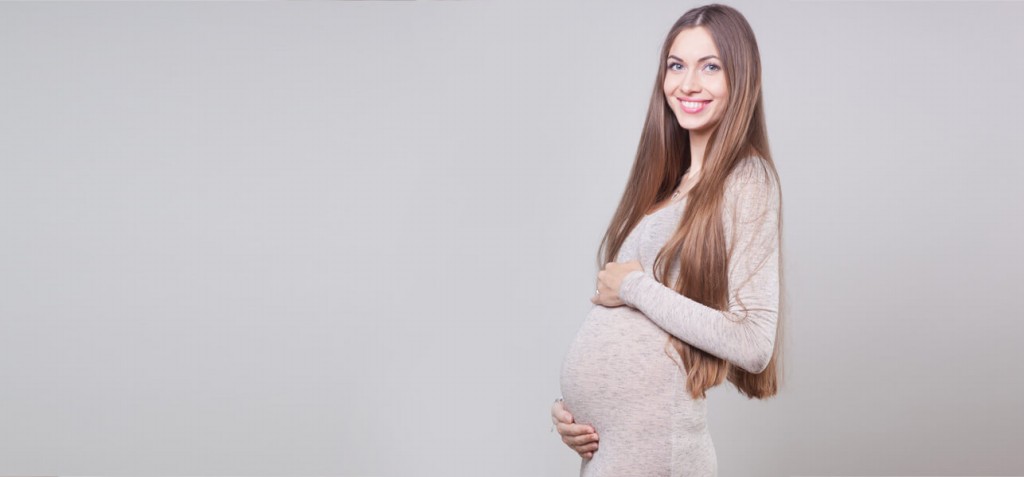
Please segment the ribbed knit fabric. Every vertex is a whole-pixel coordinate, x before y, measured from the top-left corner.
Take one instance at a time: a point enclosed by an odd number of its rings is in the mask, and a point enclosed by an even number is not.
[[[640,476],[717,476],[717,459],[706,420],[706,399],[693,399],[687,390],[683,366],[676,350],[668,344],[668,333],[749,372],[762,372],[771,356],[775,342],[779,297],[779,187],[761,159],[754,156],[743,160],[726,181],[722,218],[728,251],[729,305],[725,312],[698,303],[653,279],[653,259],[675,231],[685,209],[686,197],[646,216],[630,232],[616,258],[617,262],[639,260],[644,270],[627,273],[618,292],[626,305],[614,307],[595,305],[584,320],[564,359],[561,370],[561,389],[566,410],[573,414],[576,422],[594,426],[600,437],[598,450],[592,458],[581,461],[581,477]],[[674,270],[670,280],[679,274]]]

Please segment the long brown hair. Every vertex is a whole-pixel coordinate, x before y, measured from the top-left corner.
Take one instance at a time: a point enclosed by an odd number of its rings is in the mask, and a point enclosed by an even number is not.
[[[722,220],[727,180],[750,157],[757,158],[762,177],[774,184],[773,191],[779,195],[778,231],[780,290],[782,285],[781,229],[781,192],[778,175],[769,150],[761,91],[761,68],[759,50],[751,27],[738,11],[726,5],[711,4],[689,10],[675,22],[662,44],[657,75],[632,169],[622,198],[598,250],[599,267],[614,260],[627,236],[650,208],[666,199],[691,165],[689,135],[678,123],[666,100],[663,84],[670,47],[681,30],[701,26],[708,30],[719,52],[728,86],[727,110],[710,136],[698,181],[688,193],[685,211],[677,229],[656,257],[653,272],[656,279],[696,302],[721,311],[729,310],[729,259]],[[756,375],[669,335],[667,354],[674,347],[685,367],[687,388],[694,398],[704,398],[706,390],[723,382],[726,378],[748,397],[764,399],[777,393],[781,377],[782,295],[781,291],[774,351],[766,369]],[[665,283],[672,274],[672,267],[679,267],[674,283]]]

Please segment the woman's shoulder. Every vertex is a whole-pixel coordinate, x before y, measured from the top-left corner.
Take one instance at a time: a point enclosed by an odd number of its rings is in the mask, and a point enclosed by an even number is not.
[[[738,161],[729,175],[726,182],[734,187],[746,184],[761,184],[767,186],[774,186],[777,181],[772,172],[772,166],[768,160],[759,155],[748,155]]]
[[[726,212],[730,215],[744,217],[751,215],[759,215],[768,210],[777,209],[781,200],[779,183],[772,164],[766,159],[758,155],[752,155],[740,159],[726,180],[725,189],[725,202],[727,206]]]

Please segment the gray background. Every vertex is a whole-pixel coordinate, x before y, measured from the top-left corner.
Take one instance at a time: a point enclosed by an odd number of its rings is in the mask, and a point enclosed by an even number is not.
[[[618,200],[633,158],[664,35],[691,2],[465,2],[128,3],[2,3],[0,14],[0,474],[490,475],[505,476],[576,475],[580,459],[550,432],[549,412],[563,355],[591,304],[596,246]],[[761,47],[767,117],[773,152],[783,181],[788,312],[784,388],[773,401],[749,401],[725,384],[709,394],[709,421],[723,476],[842,475],[1000,475],[1024,473],[1020,289],[1024,281],[1024,168],[1020,144],[1024,93],[1024,2],[733,2],[750,20]]]

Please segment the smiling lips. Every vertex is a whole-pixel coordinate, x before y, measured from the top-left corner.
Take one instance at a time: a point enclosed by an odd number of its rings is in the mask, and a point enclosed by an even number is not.
[[[679,99],[678,100],[684,112],[693,114],[701,112],[704,109],[705,105],[711,102],[711,100],[688,101]]]

